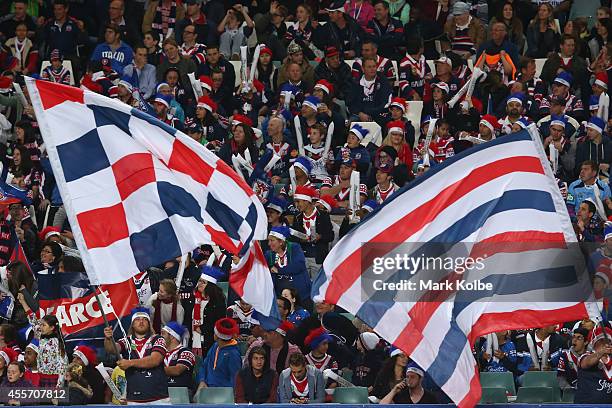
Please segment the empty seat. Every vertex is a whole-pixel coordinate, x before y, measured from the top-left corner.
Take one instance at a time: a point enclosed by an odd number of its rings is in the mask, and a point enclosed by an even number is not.
[[[234,404],[234,392],[233,388],[229,387],[206,387],[208,388],[203,388],[197,393],[196,398],[196,402],[202,404]]]
[[[481,398],[480,403],[484,404],[507,403],[508,401],[506,394],[506,390],[504,388],[494,387],[482,387],[482,394]]]
[[[333,395],[333,402],[343,404],[369,404],[368,393],[367,388],[363,387],[348,387],[344,388],[342,387],[340,388],[336,388]]]
[[[481,372],[480,375],[480,380],[482,388],[504,388],[508,395],[516,395],[516,392],[514,380],[512,373],[508,372]]]
[[[553,389],[550,387],[526,387],[520,387],[518,390],[516,402],[519,403],[547,403],[554,402],[553,393]]]
[[[553,391],[553,401],[556,402],[560,401],[560,389],[558,384],[557,375],[555,371],[528,371],[523,375],[522,380],[522,385],[526,387],[550,387]]]
[[[172,404],[190,404],[189,393],[187,387],[169,387],[168,390],[170,400]]]

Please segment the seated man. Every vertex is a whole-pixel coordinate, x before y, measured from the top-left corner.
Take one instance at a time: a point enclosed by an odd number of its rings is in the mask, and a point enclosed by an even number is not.
[[[585,199],[590,199],[596,202],[596,191],[599,191],[599,200],[603,203],[609,203],[611,194],[610,187],[604,182],[598,178],[598,168],[596,163],[591,160],[587,160],[581,163],[579,179],[571,183],[568,189],[567,204],[570,215],[578,211],[578,208]]]
[[[299,404],[310,403],[321,403],[325,401],[325,381],[322,371],[312,366],[306,364],[306,360],[301,353],[294,353],[289,356],[289,367],[282,371],[279,378],[279,402],[284,403],[295,403]]]

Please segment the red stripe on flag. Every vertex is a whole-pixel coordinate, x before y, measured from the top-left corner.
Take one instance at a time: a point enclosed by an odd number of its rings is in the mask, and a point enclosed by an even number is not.
[[[563,233],[549,233],[538,231],[514,231],[495,235],[473,246],[469,256],[475,259],[479,257],[490,256],[500,253],[510,253],[536,249],[562,248],[566,247]],[[422,332],[429,323],[431,318],[440,305],[451,295],[456,291],[452,290],[435,291],[431,290],[425,293],[417,303],[407,312],[411,319],[397,338],[395,345],[408,354],[412,353],[424,337]],[[463,276],[454,272],[439,280],[444,281],[455,282]],[[523,239],[535,241],[523,243],[519,241]]]
[[[206,162],[195,152],[183,143],[177,138],[175,138],[171,155],[167,165],[169,168],[191,176],[197,182],[207,186],[215,170],[215,168],[210,164]]]
[[[123,157],[111,166],[116,182],[117,188],[120,194],[121,199],[124,200],[135,191],[149,183],[157,181],[153,164],[152,155],[147,153],[137,153],[128,155]]]
[[[474,370],[474,374],[469,384],[469,391],[462,401],[458,404],[458,408],[472,408],[476,406],[479,402],[482,394],[481,388],[479,380],[479,372],[478,367],[479,366],[475,365]]]
[[[258,242],[255,240],[253,246],[246,255],[247,259],[244,265],[240,268],[230,272],[229,282],[231,287],[240,297],[244,297],[244,286],[250,272],[256,268],[255,264],[259,263],[267,267],[267,262],[260,246]]]
[[[368,241],[368,243],[392,243],[389,250],[403,243],[406,239],[420,230],[426,225],[432,221],[445,209],[480,186],[504,175],[516,172],[524,172],[544,174],[540,159],[532,156],[516,156],[492,162],[473,170],[462,179],[446,187],[436,196],[411,212],[406,214],[390,226]],[[351,287],[365,269],[367,265],[361,265],[361,247],[345,259],[333,272],[324,298],[327,303],[336,304],[341,296]]]
[[[71,101],[84,104],[84,93],[82,89],[52,82],[41,80],[36,80],[36,86],[39,92],[41,101],[44,109],[47,110],[66,101]]]

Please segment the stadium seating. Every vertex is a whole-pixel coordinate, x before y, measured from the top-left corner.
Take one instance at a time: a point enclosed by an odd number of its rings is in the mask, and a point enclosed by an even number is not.
[[[333,396],[333,403],[350,404],[369,404],[368,393],[367,388],[363,387],[341,387],[335,389]]]
[[[527,371],[523,376],[522,385],[526,387],[550,387],[553,391],[553,401],[557,403],[560,399],[560,389],[558,384],[557,375],[555,371]]]
[[[229,282],[217,282],[217,286],[222,290],[224,294],[226,299],[227,299],[229,290]]]
[[[188,387],[169,387],[168,390],[170,400],[172,404],[190,404],[189,396]]]
[[[480,403],[485,404],[507,403],[508,401],[506,394],[506,390],[504,388],[494,387],[482,387],[482,394]]]
[[[512,373],[508,372],[481,372],[480,375],[480,380],[482,388],[501,388],[505,389],[506,393],[510,395],[516,395],[516,392],[514,380]]]
[[[197,403],[202,404],[234,404],[234,392],[233,388],[229,387],[209,387],[205,388],[202,388],[196,395],[195,399]]]
[[[525,386],[519,388],[516,401],[518,403],[528,403],[533,404],[554,402],[553,391],[552,387],[533,387]]]

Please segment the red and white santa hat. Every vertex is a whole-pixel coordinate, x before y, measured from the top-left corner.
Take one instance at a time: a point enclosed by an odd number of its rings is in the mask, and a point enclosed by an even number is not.
[[[239,334],[239,329],[237,324],[235,320],[231,318],[225,317],[227,318],[222,318],[216,321],[214,328],[214,333],[219,339],[227,341],[230,340]]]
[[[496,130],[501,129],[501,125],[499,123],[497,118],[493,115],[488,114],[483,116],[479,123],[484,125],[490,129],[494,134]]]
[[[405,125],[403,121],[399,120],[394,120],[396,121],[391,121],[387,123],[388,134],[395,133],[393,132],[402,133],[402,135],[405,131]]]
[[[317,203],[321,204],[328,212],[331,212],[333,208],[337,207],[337,201],[330,195],[325,195],[318,199]]]
[[[78,345],[74,350],[73,355],[79,357],[83,363],[87,366],[95,366],[97,363],[97,356],[95,350],[88,346],[84,345]]]
[[[5,361],[5,366],[8,366],[11,362],[16,361],[19,354],[19,353],[12,348],[8,347],[5,347],[0,350],[0,355]]]
[[[328,81],[324,79],[321,79],[315,84],[314,89],[320,89],[326,93],[328,95],[329,95],[333,94],[334,90],[334,86]]]
[[[601,278],[607,285],[609,285],[611,280],[612,271],[610,267],[610,264],[606,262],[601,262],[598,267],[596,271],[594,276],[597,277]]]
[[[38,233],[39,238],[41,241],[45,241],[52,236],[56,236],[54,235],[60,236],[61,234],[60,228],[52,226],[48,226]]]
[[[318,195],[317,191],[313,188],[309,186],[297,186],[295,192],[293,196],[294,200],[302,200],[306,201],[311,202],[316,198],[318,197]]]
[[[202,87],[203,88],[207,89],[210,92],[212,92],[213,82],[211,77],[204,75],[203,75],[199,77],[199,81]]]
[[[198,98],[198,100],[197,107],[205,109],[212,113],[216,112],[217,108],[217,105],[210,97],[206,96],[202,96]]]
[[[284,320],[286,321],[282,321],[279,327],[275,329],[275,331],[283,336],[286,336],[289,331],[293,330],[295,326],[291,322]]]
[[[406,113],[407,107],[407,103],[405,99],[400,97],[393,97],[389,106],[390,107],[397,107],[401,109],[403,113]]]
[[[608,89],[608,76],[606,72],[600,72],[598,73],[597,73],[595,78],[596,78],[593,85],[595,85],[599,86],[607,91]]]
[[[246,125],[250,127],[253,127],[253,123],[251,119],[245,115],[241,114],[234,114],[232,120],[232,126],[235,126],[241,123]]]
[[[271,56],[272,58],[273,54],[272,50],[268,47],[262,44],[260,50],[260,55],[263,54],[267,54]]]

